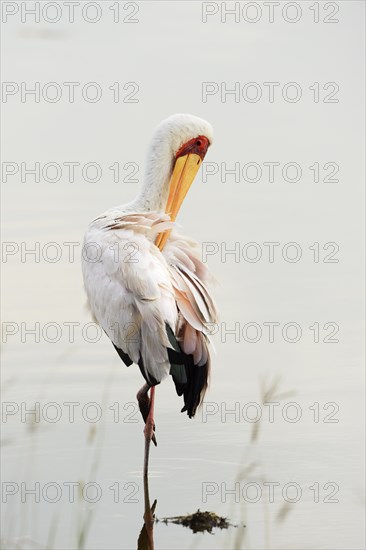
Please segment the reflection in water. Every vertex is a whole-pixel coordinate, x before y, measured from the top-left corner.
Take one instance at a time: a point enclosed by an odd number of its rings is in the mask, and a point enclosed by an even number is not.
[[[137,543],[137,550],[153,550],[154,548],[153,530],[155,518],[155,511],[157,500],[155,499],[152,506],[150,506],[149,488],[148,481],[148,476],[144,474],[144,524],[139,535]]]
[[[212,512],[196,510],[197,512],[183,516],[177,516],[166,518],[159,520],[165,524],[172,523],[188,527],[195,533],[202,532],[212,533],[213,528],[227,529],[230,525],[226,518],[221,517]],[[148,475],[144,476],[144,524],[140,532],[137,543],[137,550],[154,550],[154,523],[160,521],[155,518],[155,511],[157,503],[156,498],[151,507],[149,494]]]
[[[206,533],[195,535],[188,529],[172,525],[166,529],[157,523],[176,523],[183,527],[191,515],[156,519],[157,507],[155,497],[159,497],[160,514],[170,516],[197,509],[194,498],[181,482],[177,472],[189,471],[191,488],[202,483],[202,476],[218,484],[223,479],[230,488],[238,486],[241,494],[246,486],[259,486],[263,489],[265,484],[288,481],[287,466],[297,460],[304,466],[304,446],[298,447],[302,438],[307,446],[309,437],[315,438],[314,427],[310,425],[287,447],[282,448],[283,440],[268,440],[269,421],[261,417],[244,432],[235,430],[223,441],[222,452],[211,444],[208,437],[209,452],[205,456],[201,445],[199,455],[192,446],[192,456],[183,458],[172,453],[164,457],[154,475],[164,474],[158,493],[152,494],[150,503],[148,480],[144,480],[144,505],[136,503],[133,514],[129,503],[123,509],[119,498],[117,507],[113,498],[107,498],[112,471],[120,479],[141,475],[141,469],[136,471],[136,457],[133,444],[121,467],[122,444],[117,444],[118,452],[112,452],[121,433],[118,423],[108,422],[104,413],[99,424],[74,426],[74,432],[67,423],[54,424],[52,431],[45,421],[35,422],[35,415],[27,415],[25,423],[17,422],[15,414],[4,426],[7,430],[3,434],[12,443],[3,447],[9,464],[8,477],[20,486],[22,482],[34,488],[35,482],[48,483],[56,473],[60,480],[74,479],[79,488],[74,503],[65,498],[52,506],[44,500],[36,505],[33,497],[23,502],[19,496],[8,501],[0,548],[95,548],[116,548],[116,538],[122,548],[152,549],[156,546],[195,548],[290,548],[319,547],[314,544],[302,543],[296,521],[300,515],[305,523],[309,516],[315,524],[310,501],[300,508],[301,503],[290,503],[280,498],[270,504],[267,492],[254,507],[246,498],[240,498],[240,504],[232,497],[223,507],[217,498],[213,507],[220,506],[216,511],[228,517],[235,527],[220,532],[214,529],[215,537]],[[36,398],[41,404],[49,402],[61,403],[70,398],[68,385],[54,384],[51,388],[51,380],[54,375],[48,371],[42,380],[44,385],[37,381],[40,393],[35,395],[31,382],[32,372],[29,376],[22,369],[21,374],[28,383],[21,386],[17,383],[21,376],[9,380],[5,386],[7,402],[16,402],[20,394],[26,403]],[[113,367],[102,385],[99,376],[87,390],[90,399],[100,404],[103,411],[120,397],[120,388],[113,382],[119,371]],[[294,395],[294,391],[282,384],[282,378],[268,376],[262,381],[260,395],[251,398],[264,409],[264,403],[279,403]],[[89,502],[83,497],[83,488],[90,483],[100,486],[106,496],[103,508]],[[241,460],[227,455],[226,445],[233,447],[244,434]],[[357,523],[362,523],[361,506],[357,500],[354,507],[353,533],[357,536]],[[107,517],[112,529],[105,529],[102,542],[93,537]],[[268,453],[272,457],[272,448],[281,459],[272,463],[267,460]],[[315,509],[324,521],[329,517],[324,507]],[[334,522],[334,507],[341,526],[339,508],[332,506],[331,516]],[[172,438],[171,424],[164,427]],[[299,482],[308,483],[308,478],[298,478]],[[66,372],[65,379],[69,380],[73,375]],[[317,530],[316,535],[321,539],[322,531]],[[95,394],[91,393],[91,387],[98,388]],[[136,431],[131,424],[131,433],[135,435]],[[179,501],[170,497],[179,494]],[[108,461],[103,458],[109,450]],[[168,500],[177,502],[171,507]]]
[[[138,550],[154,550],[153,532],[155,520],[156,499],[151,507],[150,503],[148,477],[148,468],[150,444],[154,431],[155,425],[151,423],[149,431],[145,428],[144,478],[144,523],[138,539]],[[212,533],[213,528],[227,529],[231,526],[227,519],[219,516],[213,512],[202,512],[198,509],[195,513],[182,516],[167,517],[160,520],[166,524],[173,523],[188,527],[195,533],[200,532],[207,532]],[[257,460],[250,460],[250,452],[255,450],[260,433],[261,419],[252,426],[250,441],[242,460],[242,465],[237,474],[235,482],[239,483],[248,479],[258,465]],[[269,402],[279,402],[285,397],[294,396],[294,391],[280,392],[281,378],[277,376],[270,380],[262,380],[261,387],[261,401],[262,405]],[[154,393],[149,401],[146,389],[143,393],[144,399],[141,399],[141,391],[138,397],[140,411],[146,424],[150,407],[154,405]],[[235,538],[235,548],[241,547],[246,537],[246,510],[242,502],[242,528],[237,531]],[[268,510],[264,510],[264,527],[267,548],[270,544],[269,537],[269,525]],[[287,515],[289,511],[288,502],[277,513],[277,521],[282,521]]]

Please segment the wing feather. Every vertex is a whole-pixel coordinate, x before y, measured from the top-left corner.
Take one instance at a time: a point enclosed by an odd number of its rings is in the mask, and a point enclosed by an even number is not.
[[[217,322],[216,306],[209,290],[212,279],[207,267],[200,259],[198,245],[193,240],[171,233],[162,253],[154,244],[157,234],[174,226],[167,215],[155,212],[137,213],[109,212],[97,219],[91,224],[85,237],[84,248],[92,243],[97,245],[101,252],[98,261],[89,261],[83,256],[83,271],[85,288],[93,315],[112,341],[127,365],[132,361],[139,365],[142,373],[150,384],[159,383],[170,371],[176,385],[178,395],[184,395],[184,408],[189,416],[193,416],[204,395],[207,385],[210,367],[209,338],[206,324]]]
[[[84,250],[92,244],[100,250],[99,261],[89,261],[84,256],[83,261],[84,283],[92,313],[116,347],[129,356],[131,360],[137,364],[142,361],[148,376],[159,382],[169,373],[170,367],[167,349],[170,345],[165,328],[166,323],[175,330],[178,316],[175,295],[166,261],[151,239],[151,234],[159,233],[161,228],[166,226],[166,216],[146,216],[130,215],[125,222],[122,216],[114,220],[99,220],[98,227],[91,226],[85,237]]]

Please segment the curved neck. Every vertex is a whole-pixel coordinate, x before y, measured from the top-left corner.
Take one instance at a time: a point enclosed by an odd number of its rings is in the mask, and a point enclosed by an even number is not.
[[[160,140],[153,140],[150,147],[142,188],[138,196],[129,204],[138,211],[156,211],[160,212],[165,211],[165,207],[167,202],[169,190],[169,183],[172,173],[174,160],[172,157],[170,143],[165,143]]]

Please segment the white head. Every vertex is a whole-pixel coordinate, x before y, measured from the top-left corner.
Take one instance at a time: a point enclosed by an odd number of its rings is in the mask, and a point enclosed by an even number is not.
[[[149,150],[143,187],[139,196],[132,204],[142,210],[149,210],[166,211],[168,202],[177,189],[174,185],[182,185],[183,176],[187,180],[184,188],[186,193],[195,176],[213,138],[213,131],[211,125],[203,119],[189,114],[175,114],[162,121],[155,129]],[[185,194],[180,197],[180,202],[174,210],[178,210],[181,203],[184,198]]]
[[[211,145],[213,138],[213,130],[211,125],[203,119],[190,114],[175,114],[161,121],[154,132],[150,147],[150,153],[158,153],[163,150],[165,155],[169,155],[172,162],[175,158],[176,154],[183,145],[199,136],[205,136]]]

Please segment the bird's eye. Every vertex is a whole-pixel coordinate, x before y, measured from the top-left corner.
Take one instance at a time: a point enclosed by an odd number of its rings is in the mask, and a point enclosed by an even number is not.
[[[201,141],[199,140],[197,140],[196,144],[197,146],[201,146]]]

